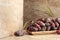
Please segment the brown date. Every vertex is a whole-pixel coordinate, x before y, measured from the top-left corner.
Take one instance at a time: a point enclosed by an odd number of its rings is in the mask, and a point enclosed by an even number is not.
[[[60,35],[60,30],[57,30],[56,33]]]

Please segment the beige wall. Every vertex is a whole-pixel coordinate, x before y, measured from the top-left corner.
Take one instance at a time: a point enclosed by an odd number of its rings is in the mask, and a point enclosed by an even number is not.
[[[4,31],[5,30],[9,32],[14,32],[19,29],[20,26],[20,30],[22,28],[23,24],[23,0],[0,0],[0,29]]]
[[[60,0],[30,0],[24,0],[24,23],[29,20],[35,20],[42,17],[48,17],[50,16],[46,14],[46,9],[45,11],[46,5],[46,1],[48,2],[48,4],[53,12],[55,16],[56,17],[60,17]]]

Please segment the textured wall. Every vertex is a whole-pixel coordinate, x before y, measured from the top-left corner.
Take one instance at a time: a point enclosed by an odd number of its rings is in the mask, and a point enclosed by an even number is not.
[[[29,20],[35,20],[42,17],[48,17],[50,16],[46,14],[46,9],[45,11],[46,5],[46,0],[24,0],[24,23]],[[53,12],[55,16],[56,17],[60,17],[60,0],[47,0],[48,4]]]
[[[21,29],[23,25],[23,0],[0,0],[0,37],[2,33],[2,36],[5,32],[5,35],[6,35],[5,31],[6,33],[6,31],[12,33],[10,32],[14,32],[20,28]]]

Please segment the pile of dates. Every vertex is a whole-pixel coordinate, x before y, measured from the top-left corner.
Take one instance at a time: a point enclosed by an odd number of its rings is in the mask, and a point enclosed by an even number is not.
[[[41,18],[35,21],[37,22],[34,22],[33,20],[27,28],[27,30],[31,32],[42,31],[47,31],[56,30],[60,30],[60,18]]]
[[[32,20],[28,27],[26,28],[26,30],[19,30],[14,33],[15,36],[22,36],[30,33],[28,33],[28,30],[29,32],[38,32],[38,31],[52,31],[52,30],[58,30],[56,31],[57,34],[60,34],[60,18],[40,18],[40,19],[36,20],[36,22],[33,21]],[[26,31],[27,30],[27,31]]]

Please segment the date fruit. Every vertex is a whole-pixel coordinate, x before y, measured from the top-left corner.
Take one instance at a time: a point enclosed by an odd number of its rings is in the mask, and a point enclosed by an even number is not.
[[[57,30],[56,33],[60,35],[60,30]]]
[[[19,30],[15,32],[14,35],[17,36],[22,36],[26,34],[27,34],[26,30]]]

